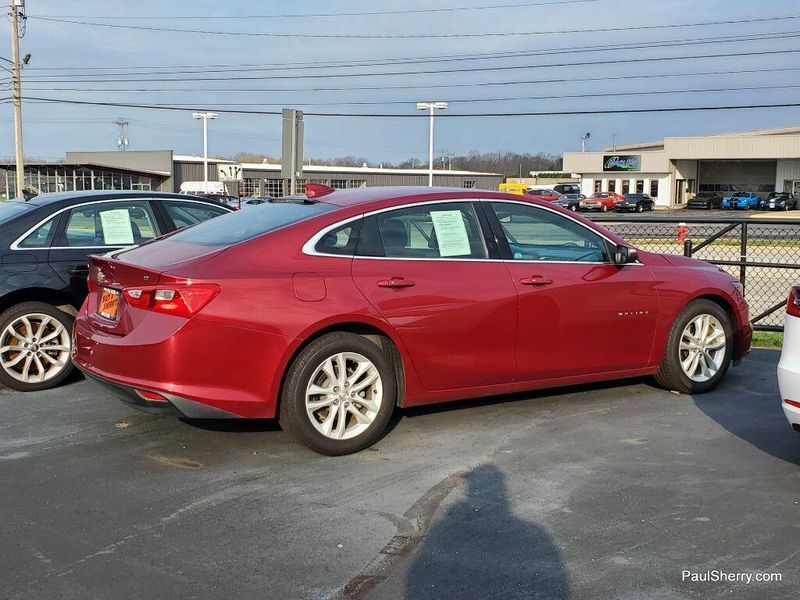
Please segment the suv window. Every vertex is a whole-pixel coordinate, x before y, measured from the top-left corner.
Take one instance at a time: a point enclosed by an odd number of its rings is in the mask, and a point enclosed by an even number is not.
[[[608,262],[609,258],[606,243],[602,237],[576,222],[566,217],[541,208],[515,203],[506,203],[493,202],[489,203],[498,219],[509,245],[512,258],[516,260],[560,261],[575,262]]]
[[[72,247],[109,247],[139,244],[159,235],[152,209],[148,201],[114,201],[86,205],[73,208],[68,213],[67,222],[63,236],[64,245]]]
[[[162,204],[170,218],[171,218],[178,229],[199,223],[220,215],[231,212],[222,208],[204,203],[179,200],[161,200]]]
[[[56,219],[52,218],[25,237],[17,246],[21,248],[44,248],[49,246],[54,232],[53,226]]]
[[[366,218],[363,224],[356,255],[367,256],[383,256],[391,258],[488,258],[488,253],[474,206],[469,202],[455,202],[424,205],[389,211]]]

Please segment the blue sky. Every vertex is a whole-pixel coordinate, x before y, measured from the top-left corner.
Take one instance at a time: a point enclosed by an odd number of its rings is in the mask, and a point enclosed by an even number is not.
[[[794,102],[800,90],[800,71],[775,71],[798,66],[797,53],[617,64],[543,67],[555,63],[800,49],[800,37],[664,48],[617,50],[495,60],[352,69],[348,72],[501,66],[522,68],[465,73],[207,82],[185,81],[158,83],[33,82],[54,73],[73,73],[78,81],[87,74],[140,66],[276,64],[525,51],[767,33],[800,34],[800,18],[758,23],[634,31],[433,39],[327,39],[220,36],[87,27],[30,18],[20,52],[33,54],[23,85],[26,96],[142,103],[183,103],[212,108],[221,103],[272,103],[283,105],[364,101],[398,101],[388,106],[316,106],[306,111],[414,113],[417,100],[470,100],[516,96],[579,96],[568,98],[451,104],[448,113],[551,111],[784,102]],[[567,4],[428,14],[298,18],[111,20],[107,23],[210,30],[289,33],[403,35],[549,31],[661,25],[799,15],[797,1],[696,0],[644,1],[599,0]],[[580,135],[591,131],[590,150],[609,144],[615,131],[618,143],[657,139],[666,135],[689,135],[800,124],[800,108],[686,113],[438,119],[436,149],[455,153],[505,151],[560,153],[580,149]],[[190,113],[111,107],[88,107],[27,102],[24,107],[26,156],[60,159],[67,150],[107,150],[116,148],[116,117],[129,119],[130,149],[172,149],[180,153],[202,153],[201,129]],[[514,4],[524,0],[443,0],[439,3],[405,0],[380,2],[299,0],[295,1],[164,1],[26,0],[29,16],[99,17],[144,15],[155,17],[375,11]],[[306,156],[365,156],[376,162],[427,157],[427,120],[421,120],[306,117]],[[210,127],[210,154],[227,155],[245,151],[277,155],[280,150],[280,117],[222,114]],[[469,84],[449,89],[242,92],[235,89],[426,85]],[[0,157],[13,156],[12,114],[10,104],[0,104]],[[641,79],[628,77],[728,70],[754,70],[750,73]],[[605,80],[509,85],[514,80],[610,78]],[[675,92],[649,96],[579,97],[583,95],[647,91]],[[2,19],[0,56],[10,57],[8,21]],[[755,87],[746,91],[681,94],[680,90]],[[89,91],[119,87],[177,89],[193,91]],[[254,74],[230,71],[225,65],[209,77]],[[45,89],[72,87],[77,91]],[[255,75],[276,75],[262,70]]]

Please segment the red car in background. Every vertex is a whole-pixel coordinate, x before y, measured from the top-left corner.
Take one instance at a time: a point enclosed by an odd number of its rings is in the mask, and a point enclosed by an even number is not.
[[[90,292],[74,323],[72,359],[84,373],[129,403],[148,411],[192,418],[274,418],[316,452],[334,455],[358,451],[379,440],[395,408],[597,381],[651,375],[665,388],[688,393],[706,392],[718,384],[731,362],[747,354],[752,333],[740,282],[714,266],[688,257],[639,252],[614,234],[563,208],[522,196],[477,190],[429,188],[371,188],[335,191],[316,186],[307,198],[274,199],[252,210],[237,211],[135,248],[91,259]]]
[[[582,210],[597,210],[602,212],[606,212],[615,208],[617,204],[624,199],[623,195],[612,192],[596,192],[580,203],[579,208]]]
[[[524,195],[531,197],[537,200],[548,202],[553,202],[562,198],[561,194],[551,189],[541,188],[529,188],[525,191]]]

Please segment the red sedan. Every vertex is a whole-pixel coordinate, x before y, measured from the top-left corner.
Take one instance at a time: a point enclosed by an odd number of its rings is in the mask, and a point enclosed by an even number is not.
[[[602,212],[606,212],[615,208],[618,203],[624,200],[624,196],[613,192],[595,192],[588,198],[580,202],[579,208],[582,210],[598,210]]]
[[[193,418],[280,418],[281,424],[319,453],[342,454],[360,450],[377,441],[395,408],[573,384],[653,374],[660,385],[689,394],[715,388],[731,363],[747,354],[752,334],[739,282],[712,265],[694,259],[636,251],[617,236],[561,207],[515,195],[464,189],[379,188],[338,191],[316,189],[317,197],[274,200],[249,210],[232,213],[109,257],[92,257],[90,293],[74,324],[73,360],[78,367],[127,402],[149,411]]]

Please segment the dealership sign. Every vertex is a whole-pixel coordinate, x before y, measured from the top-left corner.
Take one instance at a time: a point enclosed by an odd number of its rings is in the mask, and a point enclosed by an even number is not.
[[[603,172],[616,172],[641,171],[641,155],[605,155],[603,158]]]

